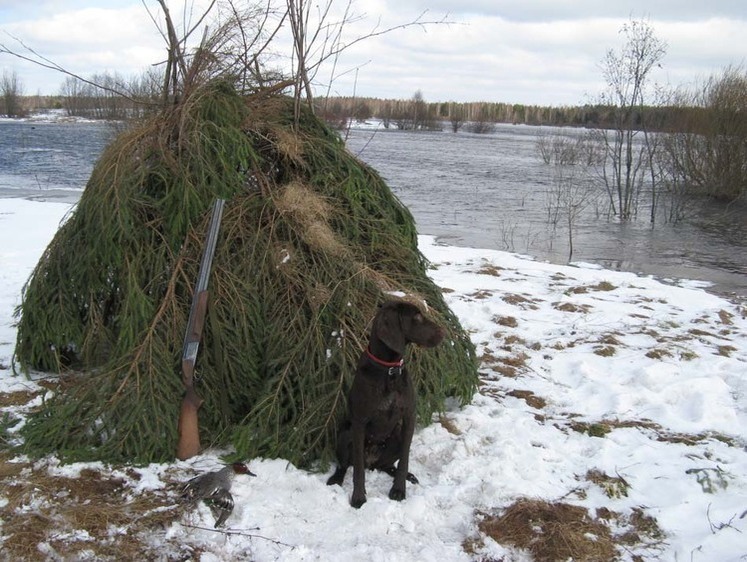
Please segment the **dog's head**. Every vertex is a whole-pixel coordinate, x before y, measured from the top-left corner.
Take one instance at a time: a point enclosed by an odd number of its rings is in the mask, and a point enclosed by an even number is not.
[[[378,337],[385,345],[400,355],[404,355],[406,345],[412,343],[425,347],[434,347],[442,341],[445,335],[445,330],[439,325],[426,317],[416,305],[403,301],[389,301],[380,307],[374,320],[372,328],[372,336]]]

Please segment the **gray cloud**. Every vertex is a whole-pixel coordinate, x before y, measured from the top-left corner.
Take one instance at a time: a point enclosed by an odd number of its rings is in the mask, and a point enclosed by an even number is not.
[[[629,0],[624,2],[613,0],[608,1],[590,0],[563,1],[555,0],[535,0],[519,2],[512,0],[399,0],[395,2],[389,0],[385,2],[393,7],[408,8],[418,11],[427,10],[437,13],[447,12],[452,15],[487,16],[494,16],[517,22],[542,22],[591,18],[648,18],[662,20],[691,21],[719,17],[747,19],[747,3],[743,0],[717,0],[713,1],[693,0]]]
[[[380,29],[411,21],[425,8],[430,9],[427,19],[437,19],[448,10],[456,24],[407,28],[364,41],[343,52],[334,72],[350,71],[332,83],[333,94],[396,98],[408,98],[419,88],[429,101],[489,101],[550,105],[573,105],[593,100],[603,88],[599,64],[606,50],[620,45],[619,27],[645,6],[656,35],[668,43],[668,54],[653,80],[674,86],[697,81],[730,65],[744,63],[747,28],[747,2],[717,0],[712,2],[636,0],[622,2],[537,0],[529,2],[473,0],[356,0],[355,11],[368,14],[366,20],[351,22],[346,34],[348,40],[367,34],[380,19]],[[44,11],[11,11],[15,18],[0,20],[0,31],[10,31],[47,56],[82,76],[113,70],[129,76],[164,58],[164,45],[139,0],[43,0]],[[0,54],[0,68],[17,67],[28,92],[56,93],[65,76],[25,65]],[[331,70],[329,64],[315,77],[320,92],[325,93]],[[1,8],[20,3],[16,0],[0,0],[0,15],[5,14]]]

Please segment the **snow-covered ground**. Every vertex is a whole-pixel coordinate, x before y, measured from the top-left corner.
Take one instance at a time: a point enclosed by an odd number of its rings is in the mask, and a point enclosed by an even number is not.
[[[662,283],[653,279],[584,265],[556,266],[505,252],[440,246],[432,237],[420,236],[420,247],[433,265],[431,274],[477,347],[484,384],[469,406],[454,405],[433,423],[415,432],[410,468],[421,484],[409,486],[407,499],[400,503],[388,500],[389,475],[367,474],[368,502],[358,511],[347,504],[352,488],[350,472],[342,488],[325,486],[326,474],[304,472],[281,459],[248,459],[256,478],[237,476],[232,489],[237,505],[223,532],[214,531],[211,512],[203,505],[149,536],[149,544],[164,559],[177,559],[178,553],[192,552],[195,560],[433,561],[482,559],[528,561],[529,555],[480,534],[478,514],[498,514],[522,497],[587,507],[591,516],[614,512],[624,519],[638,512],[655,519],[664,536],[652,535],[620,550],[620,559],[726,562],[747,558],[747,309],[710,294],[695,282]],[[11,374],[10,365],[15,337],[12,314],[23,284],[70,206],[5,198],[0,201],[0,392],[38,389],[34,383]],[[220,467],[220,451],[212,451],[189,461],[114,471],[127,480],[128,494],[166,488],[166,477],[186,480],[194,474]],[[34,465],[54,475],[76,476],[83,469],[111,470],[99,465],[60,465],[53,456]],[[39,558],[56,559],[50,536],[37,537]],[[69,541],[92,540],[86,531],[69,533]],[[17,405],[2,409],[19,416]],[[0,508],[9,503],[0,489]],[[34,511],[34,503],[17,508]],[[9,538],[0,526],[0,541]]]

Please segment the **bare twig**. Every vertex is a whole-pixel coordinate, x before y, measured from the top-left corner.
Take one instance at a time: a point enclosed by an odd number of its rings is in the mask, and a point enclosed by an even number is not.
[[[291,548],[295,548],[295,546],[267,537],[242,531],[230,529],[218,529],[181,523],[182,526],[188,528],[212,532],[222,534],[229,536],[238,536],[261,539],[275,544],[281,546],[285,546]],[[259,530],[259,526],[254,528],[248,530]]]
[[[718,523],[714,524],[711,519],[710,514],[710,510],[711,504],[709,503],[706,514],[707,518],[712,534],[716,534],[717,532],[722,530],[726,528],[731,528],[735,530],[740,533],[743,531],[733,526],[732,523],[737,516],[734,514],[727,522],[723,523]],[[740,518],[744,517],[746,511]]]

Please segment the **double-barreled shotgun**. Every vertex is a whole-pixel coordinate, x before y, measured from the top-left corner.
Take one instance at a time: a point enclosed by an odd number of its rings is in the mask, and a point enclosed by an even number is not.
[[[176,456],[182,461],[198,454],[200,447],[198,420],[198,411],[203,401],[195,390],[195,365],[206,315],[208,300],[208,283],[225,201],[218,197],[213,206],[212,213],[201,261],[198,277],[194,292],[183,346],[182,361],[182,375],[185,392],[181,406],[178,427],[179,437]]]

